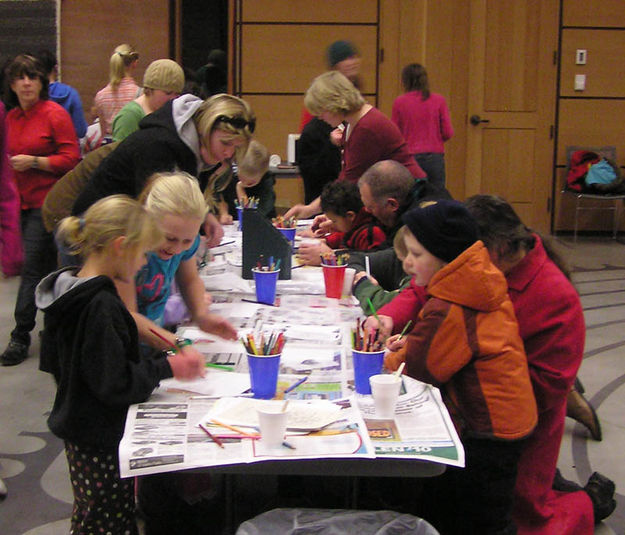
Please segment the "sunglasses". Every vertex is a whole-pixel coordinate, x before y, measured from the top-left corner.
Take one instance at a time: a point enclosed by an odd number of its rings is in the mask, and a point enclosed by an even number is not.
[[[214,125],[220,122],[226,123],[231,125],[237,129],[242,129],[248,127],[250,133],[253,133],[255,129],[256,121],[255,119],[248,121],[241,117],[232,117],[224,115],[221,115],[216,118]]]

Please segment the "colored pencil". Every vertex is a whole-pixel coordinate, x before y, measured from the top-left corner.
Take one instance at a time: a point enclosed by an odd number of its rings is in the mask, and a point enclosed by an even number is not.
[[[405,326],[402,330],[399,337],[398,337],[397,341],[400,341],[410,327],[412,323],[412,320],[409,320]]]
[[[286,394],[292,391],[306,381],[307,381],[308,377],[309,376],[307,376],[300,379],[293,384],[286,388],[282,393]]]
[[[231,366],[213,363],[207,363],[209,362],[205,363],[205,367],[213,368],[218,369],[225,371],[231,372],[235,369]]]
[[[236,433],[247,436],[248,437],[255,437],[256,435],[251,434],[239,428],[221,422],[213,418],[209,421],[212,423],[220,426],[235,432]]]
[[[201,423],[197,425],[208,435],[211,440],[217,444],[220,448],[225,449],[224,445],[219,438],[214,435],[204,426]]]

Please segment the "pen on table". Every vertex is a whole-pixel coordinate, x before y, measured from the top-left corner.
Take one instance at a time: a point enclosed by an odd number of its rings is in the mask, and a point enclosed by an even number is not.
[[[221,440],[214,435],[204,426],[201,423],[197,425],[208,435],[211,440],[217,444],[220,448],[225,449],[225,447]]]
[[[412,320],[409,320],[406,324],[404,328],[402,330],[398,338],[397,337],[397,341],[400,341],[410,327],[412,323]]]
[[[289,449],[295,450],[297,448],[288,442],[287,441],[283,441],[282,444],[283,446],[288,448]]]
[[[235,432],[236,433],[247,436],[248,437],[255,437],[256,435],[251,434],[239,428],[221,422],[213,418],[210,421],[215,424]]]
[[[257,304],[262,305],[278,307],[278,305],[266,303],[259,303],[258,301],[249,299],[241,298],[240,301],[245,302]]]
[[[308,376],[306,376],[297,381],[293,384],[286,388],[283,392],[283,394],[286,394],[292,391],[303,383],[308,379]]]
[[[213,368],[231,372],[235,370],[234,369],[231,364],[230,366],[226,365],[206,362],[208,363],[205,363],[205,367]]]

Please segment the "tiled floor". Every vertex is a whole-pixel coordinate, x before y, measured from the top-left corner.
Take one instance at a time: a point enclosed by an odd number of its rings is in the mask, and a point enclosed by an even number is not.
[[[580,237],[575,247],[569,238],[554,241],[556,247],[576,270],[574,277],[581,295],[587,322],[586,355],[579,375],[586,389],[587,396],[597,408],[603,427],[603,442],[595,442],[587,438],[586,430],[568,419],[565,438],[562,445],[559,465],[565,477],[584,483],[593,471],[599,471],[616,481],[618,507],[614,514],[595,530],[597,535],[625,534],[625,421],[622,413],[625,400],[625,244],[605,238]],[[38,340],[35,335],[30,358],[18,367],[0,368],[0,475],[8,486],[9,495],[0,505],[0,534],[5,535],[58,535],[68,533],[71,494],[62,444],[47,431],[45,416],[53,398],[54,386],[50,376],[37,371]],[[18,284],[18,279],[0,279],[0,351],[4,347],[13,324],[13,306]]]

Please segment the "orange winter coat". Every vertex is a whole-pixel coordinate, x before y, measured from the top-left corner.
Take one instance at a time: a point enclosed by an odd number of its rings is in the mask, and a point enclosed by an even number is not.
[[[512,304],[508,296],[505,277],[492,263],[483,242],[478,241],[454,260],[436,273],[427,286],[428,300],[423,307],[402,351],[388,356],[386,365],[394,369],[405,355],[407,375],[439,387],[448,408],[461,435],[512,440],[523,438],[530,434],[537,422],[537,409],[528,370],[527,361]]]

